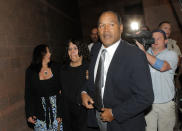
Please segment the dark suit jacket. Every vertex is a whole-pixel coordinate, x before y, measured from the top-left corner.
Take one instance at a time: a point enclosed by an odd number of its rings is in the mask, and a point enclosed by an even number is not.
[[[126,42],[121,40],[121,42],[117,48],[111,61],[108,71],[105,85],[105,89],[103,98],[104,108],[111,108],[114,118],[113,122],[108,122],[107,127],[107,131],[144,131],[146,125],[144,117],[144,110],[148,107],[153,103],[154,96],[153,94],[152,83],[149,69],[148,62],[144,53],[144,52],[135,46],[131,45]],[[101,44],[97,44],[92,50],[91,61],[89,69],[89,79],[86,85],[84,90],[94,99],[94,69],[96,61],[99,51],[101,47]],[[95,115],[93,114],[94,110],[89,111],[88,125],[95,126]]]

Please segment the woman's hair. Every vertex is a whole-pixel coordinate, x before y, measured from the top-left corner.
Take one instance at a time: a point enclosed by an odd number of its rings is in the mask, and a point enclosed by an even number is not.
[[[33,52],[32,61],[30,67],[30,68],[38,73],[39,73],[42,67],[42,61],[47,52],[47,49],[45,48],[49,48],[49,46],[45,44],[41,44],[35,47]],[[50,61],[48,64],[48,67],[50,67]]]
[[[70,42],[77,46],[78,50],[78,55],[83,57],[82,63],[83,62],[88,62],[89,60],[89,52],[87,44],[83,42],[80,40],[72,38],[73,39],[68,40],[68,42],[66,44],[66,49],[64,61],[65,64],[69,64],[71,60],[70,59],[69,55],[68,54],[68,50]]]

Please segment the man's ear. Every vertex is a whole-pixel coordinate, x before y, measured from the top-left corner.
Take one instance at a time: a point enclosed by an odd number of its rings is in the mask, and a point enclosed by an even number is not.
[[[121,23],[120,28],[121,33],[123,33],[123,23],[122,25]]]

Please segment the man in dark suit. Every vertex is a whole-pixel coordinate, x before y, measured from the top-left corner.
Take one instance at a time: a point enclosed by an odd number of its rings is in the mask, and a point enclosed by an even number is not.
[[[100,131],[144,131],[146,126],[144,116],[144,110],[152,104],[154,98],[153,93],[151,78],[148,63],[145,54],[141,50],[134,46],[129,44],[121,39],[121,35],[123,30],[122,22],[120,16],[116,13],[112,11],[103,12],[99,18],[98,26],[98,30],[99,34],[102,44],[97,44],[92,52],[93,53],[89,69],[89,79],[82,93],[81,93],[83,105],[87,108],[93,113],[96,108],[96,114],[89,115],[88,121],[90,126],[96,126],[93,124],[98,124]],[[98,91],[100,94],[101,102],[97,102],[99,101]]]

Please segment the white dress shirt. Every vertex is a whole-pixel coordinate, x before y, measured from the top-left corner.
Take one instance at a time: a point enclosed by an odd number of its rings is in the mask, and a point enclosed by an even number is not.
[[[94,43],[93,42],[88,45],[88,47],[90,53],[92,48],[94,44]]]
[[[102,99],[104,94],[105,85],[107,74],[108,69],[111,61],[116,50],[121,40],[120,38],[120,40],[110,46],[106,48],[102,45],[98,55],[97,58],[94,70],[94,83],[95,81],[95,80],[97,72],[98,65],[101,53],[104,48],[106,51],[105,55],[104,68],[104,84],[101,91]]]

